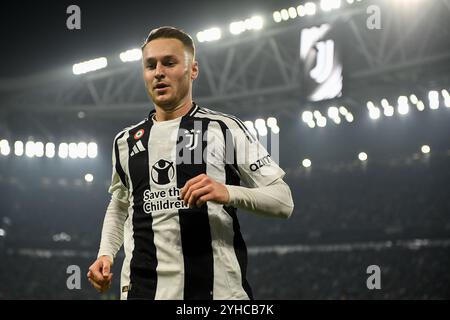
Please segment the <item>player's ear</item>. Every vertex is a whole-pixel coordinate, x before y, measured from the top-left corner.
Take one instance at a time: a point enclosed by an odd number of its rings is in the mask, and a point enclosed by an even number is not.
[[[199,73],[198,62],[194,60],[192,63],[191,68],[191,80],[195,80],[197,78]]]

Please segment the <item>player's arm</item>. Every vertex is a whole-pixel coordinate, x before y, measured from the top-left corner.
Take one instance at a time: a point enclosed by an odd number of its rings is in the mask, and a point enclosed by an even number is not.
[[[87,275],[90,282],[98,291],[103,292],[110,288],[112,277],[111,269],[113,261],[123,242],[124,234],[124,224],[127,217],[128,208],[129,204],[128,199],[128,189],[123,175],[120,171],[120,158],[116,155],[117,145],[117,136],[113,146],[113,155],[112,159],[113,165],[112,182],[109,191],[112,195],[111,200],[107,208],[103,224],[99,251],[96,261],[89,267],[89,271]]]
[[[192,207],[194,206],[201,207],[206,201],[212,201],[226,205],[230,205],[250,211],[261,215],[280,218],[289,218],[292,213],[294,206],[289,186],[280,178],[277,179],[268,186],[251,188],[241,186],[225,185],[218,182],[205,174],[201,174],[189,180],[181,191],[181,196],[185,203]]]

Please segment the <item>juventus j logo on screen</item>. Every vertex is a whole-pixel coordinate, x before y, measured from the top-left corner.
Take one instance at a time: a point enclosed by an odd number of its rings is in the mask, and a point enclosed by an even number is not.
[[[193,129],[189,130],[185,130],[185,136],[189,139],[187,145],[186,143],[186,147],[188,150],[192,150],[196,148],[198,144],[198,139],[199,135],[201,132],[201,130],[196,130]]]

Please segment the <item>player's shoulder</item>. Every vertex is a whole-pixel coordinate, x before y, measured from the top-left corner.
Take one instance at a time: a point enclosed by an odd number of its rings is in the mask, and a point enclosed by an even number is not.
[[[242,124],[243,126],[243,121],[237,117],[237,116],[217,111],[204,107],[202,107],[198,106],[198,108],[195,113],[194,117],[204,118],[208,118],[210,120],[216,121],[220,121],[230,128],[239,128]]]
[[[116,134],[114,138],[114,142],[116,142],[120,139],[125,136],[126,133],[128,133],[134,129],[135,129],[141,126],[147,122],[149,118],[145,118],[145,119],[139,122],[128,126],[122,129]]]

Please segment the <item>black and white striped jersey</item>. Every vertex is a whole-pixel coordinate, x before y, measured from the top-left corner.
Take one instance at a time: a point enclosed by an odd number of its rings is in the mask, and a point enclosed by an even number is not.
[[[125,222],[123,235],[125,255],[121,277],[121,299],[252,299],[251,289],[246,279],[247,251],[240,229],[235,207],[208,202],[199,208],[188,208],[179,197],[180,190],[189,179],[203,173],[221,183],[229,185],[239,185],[241,181],[248,187],[259,187],[268,185],[284,175],[284,171],[271,159],[266,150],[238,118],[194,105],[185,116],[173,120],[158,122],[153,120],[154,110],[150,113],[149,118],[120,132],[114,140],[112,182],[109,191],[115,199],[127,204],[128,216]]]

